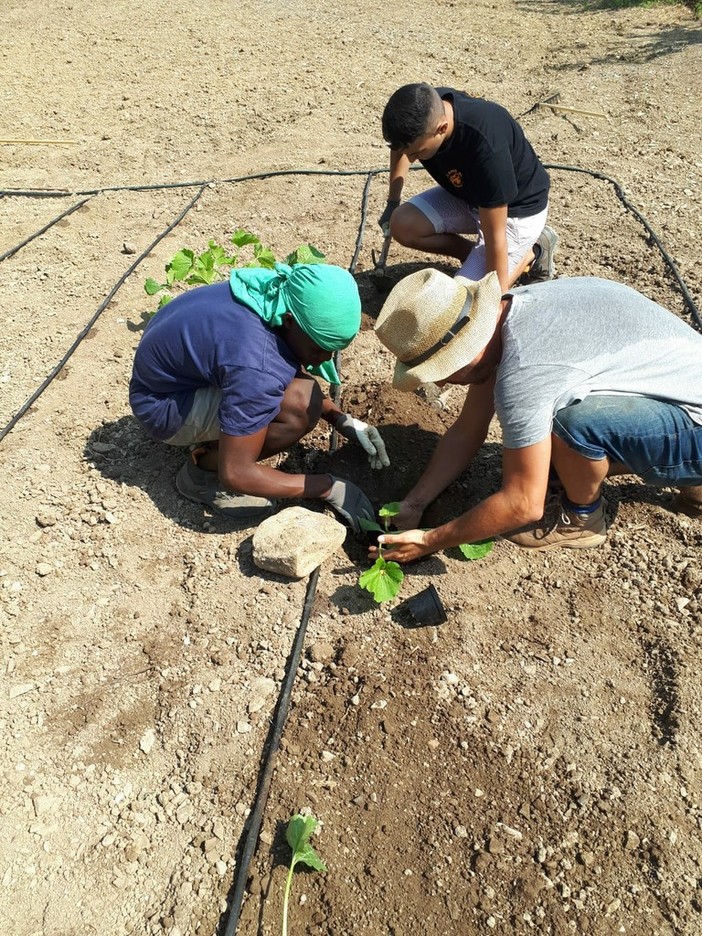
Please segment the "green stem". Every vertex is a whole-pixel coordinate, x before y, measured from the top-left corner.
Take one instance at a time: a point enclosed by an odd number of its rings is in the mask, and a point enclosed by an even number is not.
[[[284,894],[282,932],[282,936],[287,936],[288,929],[287,928],[289,898],[293,877],[293,871],[295,863],[295,859],[293,858],[288,872]]]

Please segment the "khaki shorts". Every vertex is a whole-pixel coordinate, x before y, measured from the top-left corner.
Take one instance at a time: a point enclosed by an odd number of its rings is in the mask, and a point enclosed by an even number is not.
[[[436,233],[472,234],[478,236],[477,243],[471,251],[457,274],[476,281],[486,275],[486,248],[478,211],[440,186],[436,186],[412,198],[407,202],[422,212],[434,227]],[[509,268],[510,273],[518,266],[536,242],[546,223],[548,212],[548,207],[536,215],[525,217],[508,217],[506,230]]]
[[[185,446],[218,440],[220,435],[219,408],[221,400],[221,391],[214,387],[204,387],[196,391],[192,406],[180,430],[165,443],[170,445]]]

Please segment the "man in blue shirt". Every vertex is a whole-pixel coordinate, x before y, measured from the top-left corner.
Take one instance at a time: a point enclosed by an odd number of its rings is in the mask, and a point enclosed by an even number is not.
[[[259,519],[271,511],[274,499],[299,497],[324,499],[357,530],[359,518],[373,519],[373,507],[358,486],[327,474],[288,474],[265,464],[265,460],[291,447],[323,419],[347,438],[362,444],[374,468],[390,464],[378,431],[342,412],[321,390],[312,373],[338,384],[332,353],[347,346],[360,328],[360,300],[355,282],[347,270],[324,264],[286,266],[278,263],[274,271],[257,268],[234,270],[229,282],[191,289],[168,304],[149,322],[136,353],[130,385],[130,403],[137,419],[151,436],[172,445],[196,446],[175,479],[180,494],[236,519]]]

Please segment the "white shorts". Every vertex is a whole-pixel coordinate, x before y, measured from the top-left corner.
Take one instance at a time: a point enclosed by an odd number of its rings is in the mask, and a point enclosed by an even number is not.
[[[166,440],[166,444],[172,445],[185,446],[211,441],[217,441],[220,435],[219,408],[221,400],[221,392],[218,388],[210,386],[198,389],[195,394],[192,406],[179,431],[173,436]]]
[[[436,186],[414,197],[407,202],[422,212],[439,234],[448,233],[477,235],[478,239],[457,274],[473,280],[480,280],[486,273],[486,253],[485,242],[477,210],[439,186]],[[548,207],[536,215],[525,217],[508,217],[506,230],[509,272],[517,268],[533,246],[542,232],[547,219]]]

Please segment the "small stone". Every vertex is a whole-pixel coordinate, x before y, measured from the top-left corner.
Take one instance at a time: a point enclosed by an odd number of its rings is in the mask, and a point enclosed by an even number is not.
[[[12,699],[32,691],[37,688],[36,683],[26,683],[24,684],[20,684],[10,687],[9,692],[9,698]]]
[[[39,562],[36,566],[35,570],[36,574],[42,577],[49,575],[53,571],[53,567],[49,563],[43,562]]]
[[[434,738],[430,740],[429,740],[427,745],[431,750],[435,750],[439,748],[440,743],[438,739]]]
[[[607,904],[605,913],[610,914],[616,912],[620,908],[621,904],[621,900],[618,898],[614,898]]]
[[[216,678],[209,683],[208,688],[210,692],[215,693],[220,691],[222,683],[222,679]]]
[[[222,877],[226,874],[227,870],[227,866],[226,862],[220,860],[216,862],[215,868],[220,877]]]
[[[329,763],[335,759],[336,755],[332,752],[325,750],[320,753],[320,759],[325,763]]]
[[[636,850],[639,846],[641,841],[639,836],[632,830],[628,830],[625,837],[624,848],[629,851]]]
[[[242,734],[246,734],[252,731],[252,725],[248,722],[243,720],[239,720],[236,724],[237,733]]]
[[[316,641],[309,647],[308,656],[311,661],[326,664],[332,660],[334,655],[334,648],[328,641]]]
[[[468,837],[468,831],[466,827],[462,825],[457,825],[454,829],[454,835],[458,838],[464,839]]]
[[[122,253],[128,255],[133,255],[137,253],[137,247],[130,242],[123,242]]]
[[[149,754],[153,748],[156,740],[155,730],[151,728],[146,730],[140,741],[139,746],[142,752],[146,754]]]

